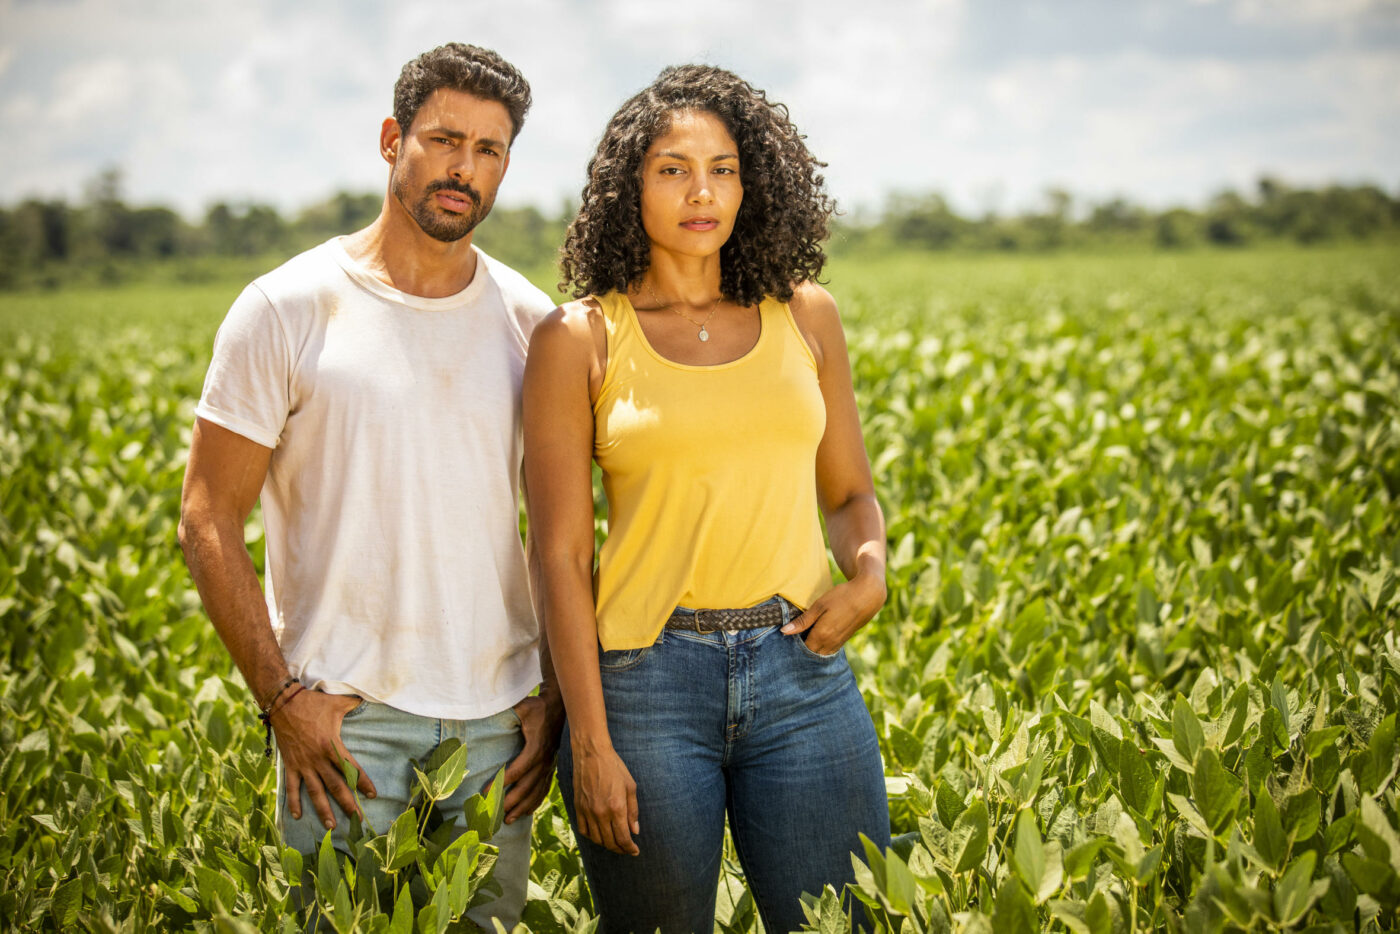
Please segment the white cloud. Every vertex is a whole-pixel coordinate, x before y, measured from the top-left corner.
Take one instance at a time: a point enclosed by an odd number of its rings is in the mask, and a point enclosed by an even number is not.
[[[1395,12],[1400,9],[1394,0],[1235,0],[1235,12],[1242,20],[1256,22],[1277,22],[1280,18],[1307,23],[1315,23],[1325,21],[1344,22],[1375,10]]]
[[[551,209],[582,185],[584,167],[610,113],[666,64],[703,59],[733,69],[788,106],[815,154],[829,162],[828,187],[846,206],[879,202],[890,189],[942,189],[961,207],[1031,204],[1051,182],[1096,196],[1121,192],[1149,202],[1199,201],[1217,185],[1246,183],[1263,170],[1309,181],[1369,177],[1393,186],[1400,159],[1400,57],[1394,48],[1360,52],[1343,29],[1400,7],[1392,0],[1206,0],[1193,13],[1260,37],[1248,56],[1149,53],[1128,37],[1113,51],[1117,20],[1074,5],[1057,15],[1080,17],[1076,30],[1110,52],[1020,51],[1015,37],[1036,23],[1031,7],[973,4],[960,0],[864,0],[857,4],[824,0],[666,5],[647,0],[401,0],[364,0],[351,8],[332,0],[307,0],[293,8],[273,0],[207,4],[161,0],[76,0],[24,3],[0,0],[0,163],[0,204],[34,192],[66,195],[107,164],[122,166],[132,200],[165,201],[194,213],[216,198],[252,198],[292,209],[341,189],[382,189],[386,170],[374,147],[380,121],[390,110],[392,84],[404,60],[452,38],[495,48],[521,68],[535,87],[535,105],[514,153],[501,204],[532,202]],[[1007,40],[993,63],[968,51],[990,23]],[[1292,26],[1292,45],[1268,57],[1279,31],[1261,20],[1274,12]]]

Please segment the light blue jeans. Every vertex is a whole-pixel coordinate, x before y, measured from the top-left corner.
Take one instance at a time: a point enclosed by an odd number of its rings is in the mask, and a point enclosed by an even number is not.
[[[681,934],[712,931],[726,813],[735,846],[766,931],[785,932],[803,927],[800,893],[819,893],[827,883],[840,890],[855,878],[850,854],[865,855],[859,836],[864,834],[883,850],[890,842],[888,806],[877,736],[843,651],[824,657],[808,649],[801,635],[784,635],[777,626],[754,630],[700,634],[665,629],[653,645],[640,649],[600,652],[600,668],[611,741],[636,783],[639,812],[638,856],[619,855],[578,836],[588,882],[606,934],[630,931]],[[561,795],[574,823],[571,748],[567,731],[559,753]],[[785,603],[785,620],[799,611]]]
[[[467,749],[467,777],[452,797],[437,804],[443,815],[458,814],[458,828],[466,830],[460,812],[468,796],[483,792],[495,775],[521,751],[523,740],[519,718],[511,708],[477,720],[445,720],[415,715],[385,705],[366,701],[346,714],[341,727],[341,740],[376,786],[377,798],[358,797],[365,819],[376,834],[386,833],[396,818],[406,809],[418,785],[410,758],[423,759],[440,743],[455,736]],[[481,928],[492,930],[491,918],[499,918],[508,930],[518,922],[525,902],[528,879],[532,819],[526,817],[502,826],[489,843],[500,849],[492,876],[503,889],[499,898],[470,910],[466,916]],[[277,772],[277,819],[285,843],[304,854],[315,854],[326,832],[304,788],[301,793],[302,818],[294,821],[288,809],[279,756]],[[331,839],[343,851],[350,822],[340,813],[339,805],[331,801],[338,820]]]

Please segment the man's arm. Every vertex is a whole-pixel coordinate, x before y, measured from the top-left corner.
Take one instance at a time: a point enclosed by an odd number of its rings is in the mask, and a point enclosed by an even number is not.
[[[244,524],[258,498],[269,464],[272,450],[206,420],[196,420],[182,494],[179,542],[209,617],[261,708],[267,709],[290,674],[272,630],[261,588],[243,538]],[[289,807],[294,818],[301,817],[300,786],[304,783],[317,813],[328,830],[336,824],[327,795],[327,790],[345,813],[359,813],[353,795],[342,779],[340,759],[354,761],[339,739],[341,718],[358,703],[358,699],[301,690],[276,708],[271,717],[285,769]],[[357,788],[372,798],[374,785],[361,769]]]
[[[508,789],[504,803],[506,823],[510,823],[533,812],[547,796],[553,778],[555,761],[564,719],[564,707],[552,661],[544,618],[538,554],[531,534],[527,531],[525,546],[532,604],[539,625],[540,645],[541,686],[538,695],[527,697],[513,707],[521,722],[525,744],[519,755],[508,764],[504,777]]]

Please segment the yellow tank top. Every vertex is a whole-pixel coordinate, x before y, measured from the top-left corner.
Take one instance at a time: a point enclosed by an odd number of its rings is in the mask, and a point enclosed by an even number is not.
[[[595,407],[595,455],[608,503],[608,530],[594,581],[599,641],[605,650],[636,648],[652,644],[674,607],[733,608],[752,606],[777,594],[804,608],[832,586],[816,501],[815,458],[827,421],[815,361],[786,304],[768,298],[759,305],[761,333],[755,346],[739,359],[710,367],[673,363],[652,349],[625,294],[612,293],[599,298],[606,324],[608,363]]]

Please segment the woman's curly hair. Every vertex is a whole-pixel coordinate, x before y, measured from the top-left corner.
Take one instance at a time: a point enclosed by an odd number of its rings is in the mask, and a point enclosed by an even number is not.
[[[651,85],[624,103],[611,119],[590,163],[579,212],[571,223],[561,253],[562,288],[572,287],[574,297],[625,290],[642,279],[650,263],[650,243],[641,218],[641,175],[644,156],[655,140],[669,131],[674,113],[689,111],[715,114],[737,143],[743,197],[732,234],[721,249],[721,292],[729,300],[750,306],[770,295],[787,302],[797,284],[817,278],[827,260],[820,243],[828,236],[827,220],[835,208],[818,170],[826,165],[812,157],[783,104],[770,102],[764,93],[730,72],[712,66],[688,65],[665,68]]]

